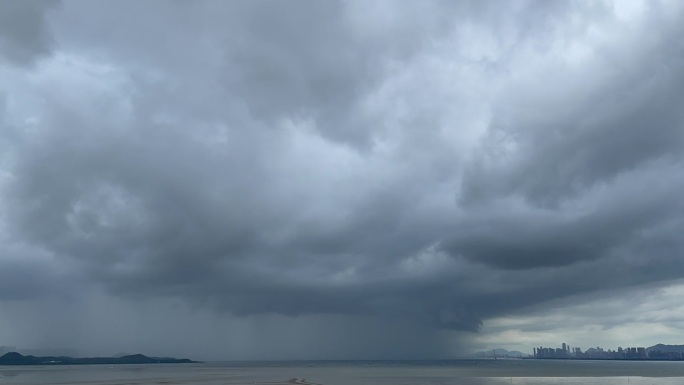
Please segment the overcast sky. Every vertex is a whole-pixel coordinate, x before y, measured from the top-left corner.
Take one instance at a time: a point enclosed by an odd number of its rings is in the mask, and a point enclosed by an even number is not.
[[[128,352],[210,359],[337,358],[439,358],[496,346],[531,352],[533,346],[647,346],[657,343],[684,343],[684,58],[684,4],[680,1],[152,1],[0,1],[0,344],[22,347],[72,347],[87,355]]]

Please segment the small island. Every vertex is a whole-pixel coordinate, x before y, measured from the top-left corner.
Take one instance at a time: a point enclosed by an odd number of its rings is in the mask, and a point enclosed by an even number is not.
[[[9,352],[0,357],[0,365],[76,365],[99,364],[113,365],[122,364],[167,364],[190,363],[198,363],[198,361],[193,361],[189,359],[180,359],[165,357],[149,357],[142,354],[136,354],[119,357],[88,357],[78,358],[63,356],[48,356],[38,357],[31,355],[25,356],[16,352]]]

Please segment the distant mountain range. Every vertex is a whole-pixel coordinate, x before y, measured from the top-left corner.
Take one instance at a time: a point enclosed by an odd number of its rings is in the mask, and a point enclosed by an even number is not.
[[[529,357],[529,354],[518,351],[509,351],[505,349],[493,349],[491,350],[478,352],[471,355],[476,358],[514,358]]]
[[[72,365],[95,364],[106,364],[110,365],[119,364],[142,364],[165,363],[193,363],[197,362],[187,359],[180,359],[164,357],[150,357],[140,354],[136,354],[119,357],[102,357],[76,358],[64,356],[48,356],[38,357],[30,355],[25,356],[16,352],[9,352],[0,357],[0,365]]]
[[[666,353],[670,353],[671,352],[676,353],[680,353],[684,352],[684,345],[674,345],[659,344],[646,348],[647,351],[658,351]]]

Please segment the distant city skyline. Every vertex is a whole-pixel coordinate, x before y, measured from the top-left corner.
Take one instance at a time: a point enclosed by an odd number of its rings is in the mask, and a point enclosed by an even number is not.
[[[556,348],[539,346],[534,348],[532,357],[540,359],[643,359],[666,360],[684,360],[684,345],[680,345],[660,344],[648,347],[640,346],[635,347],[629,346],[624,348],[620,346],[614,349],[609,348],[605,349],[599,346],[586,348],[583,352],[582,347],[572,347],[563,342],[561,346]]]

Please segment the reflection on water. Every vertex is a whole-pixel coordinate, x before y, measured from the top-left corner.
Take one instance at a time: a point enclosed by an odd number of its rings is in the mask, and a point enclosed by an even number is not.
[[[359,361],[259,362],[236,362],[174,365],[134,365],[34,366],[30,367],[8,366],[0,368],[0,384],[65,385],[69,384],[130,385],[172,384],[181,385],[371,385],[503,385],[507,384],[528,385],[556,384],[573,385],[684,385],[684,362],[586,361],[496,360],[462,360],[458,361]]]

